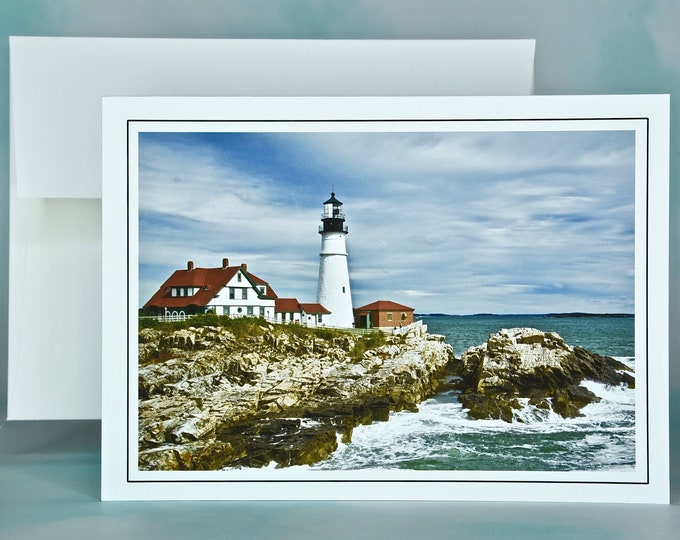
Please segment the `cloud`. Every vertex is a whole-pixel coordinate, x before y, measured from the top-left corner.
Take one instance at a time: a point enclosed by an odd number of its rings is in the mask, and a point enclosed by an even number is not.
[[[416,290],[408,289],[410,290],[396,291],[394,292],[401,293],[409,297],[416,298],[430,297],[435,296],[439,296],[439,294],[431,291],[423,290]]]
[[[350,233],[347,238],[354,301],[359,305],[383,298],[409,304],[421,312],[537,312],[600,309],[631,311],[633,299],[634,191],[634,135],[629,132],[569,132],[407,133],[303,133],[206,135],[202,134],[151,134],[142,138],[140,165],[140,261],[144,268],[181,268],[190,257],[200,266],[217,266],[224,256],[244,262],[283,295],[313,301],[316,289],[321,205],[333,187],[344,206]],[[140,303],[149,291],[140,286]]]

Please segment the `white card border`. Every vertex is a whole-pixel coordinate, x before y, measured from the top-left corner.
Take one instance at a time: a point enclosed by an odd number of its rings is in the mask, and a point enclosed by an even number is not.
[[[103,316],[102,499],[190,499],[487,500],[649,502],[668,502],[668,166],[669,96],[532,96],[528,97],[430,98],[103,98],[103,258],[104,308]],[[636,336],[646,335],[646,360],[654,359],[654,368],[644,373],[647,428],[646,447],[638,447],[638,454],[644,453],[646,469],[643,480],[638,474],[634,482],[606,474],[540,473],[503,473],[476,471],[452,475],[409,471],[395,476],[392,472],[372,476],[370,482],[362,479],[362,471],[344,471],[340,474],[315,475],[314,480],[285,472],[271,482],[263,471],[249,471],[227,478],[218,472],[142,472],[128,476],[128,438],[136,426],[128,426],[129,409],[126,388],[137,380],[125,370],[128,353],[136,355],[136,343],[131,344],[126,297],[136,298],[136,276],[127,265],[128,257],[136,261],[135,242],[128,243],[129,212],[136,207],[136,190],[128,188],[127,175],[137,156],[128,153],[128,125],[141,126],[140,122],[243,121],[255,131],[262,130],[256,122],[321,122],[330,119],[337,122],[396,121],[513,121],[513,130],[521,127],[523,119],[535,126],[537,121],[581,120],[644,122],[647,128],[646,146],[637,145],[636,172]],[[647,306],[645,318],[638,313],[640,305]],[[639,251],[641,239],[646,246],[641,257]],[[638,170],[642,160],[647,170]],[[636,339],[636,357],[640,340]]]

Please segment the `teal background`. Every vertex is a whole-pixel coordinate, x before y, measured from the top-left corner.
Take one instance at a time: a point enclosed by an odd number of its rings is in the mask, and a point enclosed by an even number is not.
[[[240,538],[546,538],[673,538],[680,524],[680,494],[677,488],[680,435],[680,385],[677,362],[680,339],[676,329],[680,306],[678,286],[678,146],[680,71],[680,1],[674,0],[261,0],[0,0],[0,287],[0,538],[217,537]],[[147,503],[99,503],[99,422],[6,422],[8,253],[9,85],[9,35],[207,38],[421,39],[536,38],[535,94],[671,93],[671,146],[670,249],[672,506],[487,503],[223,503],[207,502]]]

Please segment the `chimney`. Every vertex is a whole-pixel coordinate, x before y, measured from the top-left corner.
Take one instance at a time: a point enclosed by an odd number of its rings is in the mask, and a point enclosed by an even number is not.
[[[194,268],[194,262],[192,261],[188,261],[187,264],[187,269],[188,271],[192,271]]]
[[[247,272],[247,264],[245,263],[241,263],[241,269],[245,272]]]
[[[227,268],[229,265],[229,259],[227,258],[223,258],[222,261],[222,268]]]

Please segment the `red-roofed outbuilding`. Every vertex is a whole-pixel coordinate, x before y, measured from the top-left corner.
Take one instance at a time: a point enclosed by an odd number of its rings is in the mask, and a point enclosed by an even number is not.
[[[303,324],[310,327],[325,326],[328,324],[328,316],[331,312],[322,305],[317,303],[301,303],[295,298],[277,298],[275,302],[276,321],[282,323],[291,323]]]
[[[302,322],[308,326],[316,327],[321,326],[325,326],[328,324],[329,316],[332,313],[322,305],[318,303],[300,303]]]
[[[379,300],[355,309],[354,311],[355,319],[355,327],[360,328],[392,328],[406,326],[414,322],[414,308],[409,307],[389,300]]]

